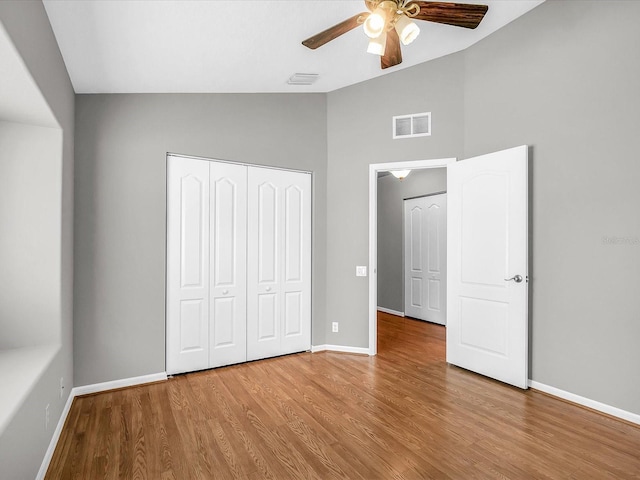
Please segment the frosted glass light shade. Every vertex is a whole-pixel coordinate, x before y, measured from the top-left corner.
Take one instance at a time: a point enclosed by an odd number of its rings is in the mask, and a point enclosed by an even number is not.
[[[391,174],[397,178],[401,180],[402,180],[412,171],[407,169],[408,170],[397,170],[391,171]]]
[[[377,8],[373,13],[368,16],[363,25],[363,28],[366,35],[371,38],[378,38],[384,31],[386,23],[386,16],[385,11],[381,8]]]
[[[385,52],[387,36],[387,32],[385,32],[376,38],[372,38],[369,43],[367,50],[367,52],[376,55],[383,56]]]
[[[404,14],[399,16],[398,20],[396,21],[395,28],[401,41],[403,45],[408,45],[413,42],[420,32],[419,27],[409,18]]]

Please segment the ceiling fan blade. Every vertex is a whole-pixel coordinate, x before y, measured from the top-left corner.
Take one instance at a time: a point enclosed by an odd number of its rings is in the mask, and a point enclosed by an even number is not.
[[[418,5],[420,8],[419,14],[412,18],[433,22],[474,29],[479,25],[488,9],[487,5],[423,1],[412,1],[406,6],[410,7],[414,4]]]
[[[302,44],[311,49],[315,49],[323,45],[345,33],[355,28],[362,23],[357,20],[362,17],[362,20],[369,16],[369,12],[363,12],[352,17],[317,34],[303,41]]]
[[[387,37],[385,50],[385,54],[381,58],[381,68],[384,69],[400,64],[402,61],[402,57],[400,41],[399,37],[395,29],[392,29],[387,32]]]

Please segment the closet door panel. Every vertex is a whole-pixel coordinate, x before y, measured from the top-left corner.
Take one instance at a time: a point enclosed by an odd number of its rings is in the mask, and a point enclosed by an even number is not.
[[[283,306],[283,336],[281,344],[282,353],[291,353],[310,349],[311,295],[311,176],[302,172],[281,172],[281,180],[283,199],[283,233],[284,241],[281,247],[284,261],[281,291]]]
[[[278,259],[277,244],[279,240],[278,229],[278,209],[277,188],[270,182],[265,182],[256,187],[258,191],[257,204],[257,226],[252,222],[252,226],[257,228],[258,236],[257,240],[258,280],[261,285],[274,285],[277,281],[278,270],[277,267]]]
[[[287,188],[285,192],[285,247],[284,251],[285,265],[285,282],[291,282],[299,281],[302,279],[303,267],[302,243],[303,239],[303,193],[295,184]]]
[[[237,317],[237,312],[236,299],[232,298],[217,298],[213,300],[213,311],[212,315],[217,321],[212,324],[213,328],[212,337],[212,349],[233,348],[237,343],[237,328],[233,320]]]
[[[248,317],[247,328],[248,360],[308,350],[310,348],[311,290],[311,183],[309,174],[254,167],[249,167],[248,198]]]
[[[284,327],[284,338],[289,338],[300,335],[303,330],[302,322],[303,318],[302,311],[302,294],[299,292],[285,292]]]
[[[216,367],[246,361],[246,284],[247,166],[212,162],[210,169],[210,222],[211,240],[210,244],[211,258],[211,297],[213,304],[210,315],[210,352],[209,367]]]
[[[278,178],[279,171],[268,169],[249,167],[248,172],[248,276],[247,291],[248,295],[247,310],[247,359],[252,360],[273,356],[280,354],[281,323],[280,318],[280,287],[279,283],[281,256],[279,245],[281,241],[281,213],[282,203]]]
[[[177,158],[169,156],[167,163],[167,363],[167,372],[171,374],[208,368],[209,346],[209,219],[209,163],[201,160]]]
[[[278,339],[278,317],[277,298],[275,294],[260,294],[258,297],[258,307],[257,312],[258,320],[257,327],[258,325],[257,338],[258,342],[267,342]]]

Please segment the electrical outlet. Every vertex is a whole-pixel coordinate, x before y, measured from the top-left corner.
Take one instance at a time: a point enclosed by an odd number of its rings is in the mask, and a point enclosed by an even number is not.
[[[64,390],[64,379],[62,376],[60,379],[60,388],[59,395],[60,393],[60,398],[63,398]]]
[[[361,277],[366,277],[367,275],[367,267],[365,266],[356,266],[356,276]]]
[[[48,430],[50,419],[50,414],[49,409],[50,405],[48,403],[45,408],[45,429]]]
[[[339,323],[337,322],[332,322],[332,331],[333,333],[337,333],[339,330]]]

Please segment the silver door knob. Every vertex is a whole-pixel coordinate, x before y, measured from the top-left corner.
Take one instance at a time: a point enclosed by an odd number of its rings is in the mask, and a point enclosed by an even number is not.
[[[227,295],[228,294],[228,290],[223,290],[222,293],[223,295]]]
[[[515,283],[520,283],[523,281],[523,277],[520,275],[515,275],[514,277],[506,279],[503,280],[508,281],[515,281]]]
[[[271,291],[271,287],[268,286],[264,289],[268,292]]]

